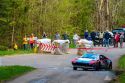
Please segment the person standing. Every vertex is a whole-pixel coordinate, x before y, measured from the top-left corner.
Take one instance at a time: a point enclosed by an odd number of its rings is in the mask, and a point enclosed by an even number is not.
[[[55,35],[55,40],[59,40],[60,39],[60,35],[57,31]]]
[[[115,41],[114,46],[115,47],[117,48],[118,47],[118,43],[120,40],[120,35],[117,33],[119,32],[117,32],[114,37],[114,43]]]
[[[27,41],[27,37],[26,34],[23,38],[23,47],[25,51],[27,49],[28,39]]]
[[[84,38],[87,39],[89,35],[88,31],[87,29],[84,33]]]
[[[47,38],[47,35],[44,31],[42,37],[43,38]]]
[[[29,39],[30,48],[33,49],[34,45],[34,34],[32,33]]]
[[[107,47],[105,46],[109,47],[109,42],[110,36],[111,38],[109,31],[108,33],[108,29],[104,34],[104,47]]]
[[[96,36],[96,32],[94,31],[93,30],[90,34],[91,37],[95,47],[96,43],[95,45]]]
[[[123,46],[124,38],[124,33],[121,33],[120,38],[120,48],[124,47]]]
[[[79,39],[80,38],[76,33],[73,35],[73,40],[75,46],[76,44],[76,43]]]
[[[18,48],[18,46],[16,42],[14,45],[14,50],[17,50]]]
[[[64,40],[67,40],[68,38],[68,34],[67,36],[66,31],[62,36]]]
[[[104,46],[103,45],[103,37],[104,33],[102,32],[100,32],[99,35],[99,41],[100,45]]]

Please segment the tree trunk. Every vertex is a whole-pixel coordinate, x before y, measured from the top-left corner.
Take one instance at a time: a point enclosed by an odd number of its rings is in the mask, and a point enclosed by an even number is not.
[[[12,29],[13,27],[12,32],[11,43],[11,48],[13,48],[14,42],[14,35],[15,27],[13,25]]]

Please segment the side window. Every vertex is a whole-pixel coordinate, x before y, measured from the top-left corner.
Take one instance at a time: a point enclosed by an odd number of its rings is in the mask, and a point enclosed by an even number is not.
[[[104,56],[102,55],[100,55],[100,60],[103,60],[104,58]]]

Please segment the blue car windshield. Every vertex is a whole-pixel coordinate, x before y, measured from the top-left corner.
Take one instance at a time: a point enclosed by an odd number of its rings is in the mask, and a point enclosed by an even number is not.
[[[88,53],[84,53],[86,54],[82,55],[82,58],[88,58],[93,59],[97,59],[97,55],[96,54]]]

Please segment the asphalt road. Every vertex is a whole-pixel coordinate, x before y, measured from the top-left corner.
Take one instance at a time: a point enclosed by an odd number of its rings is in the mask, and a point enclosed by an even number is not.
[[[80,69],[76,71],[73,70],[70,62],[72,58],[76,57],[78,55],[75,55],[76,51],[77,50],[73,49],[69,51],[72,53],[65,55],[60,55],[38,54],[22,55],[14,56],[10,56],[2,57],[2,65],[25,65],[32,66],[38,68],[38,69],[23,76],[17,78],[11,81],[7,82],[8,83],[105,83],[110,80],[114,77],[115,77],[114,73],[111,71],[107,71],[103,70],[99,71],[94,71],[88,70],[90,71],[84,71]],[[113,62],[113,70],[116,66],[117,61],[120,56],[120,55],[125,54],[125,48],[112,48],[114,49],[102,50],[96,52],[99,53],[100,53],[105,55],[109,57]]]

